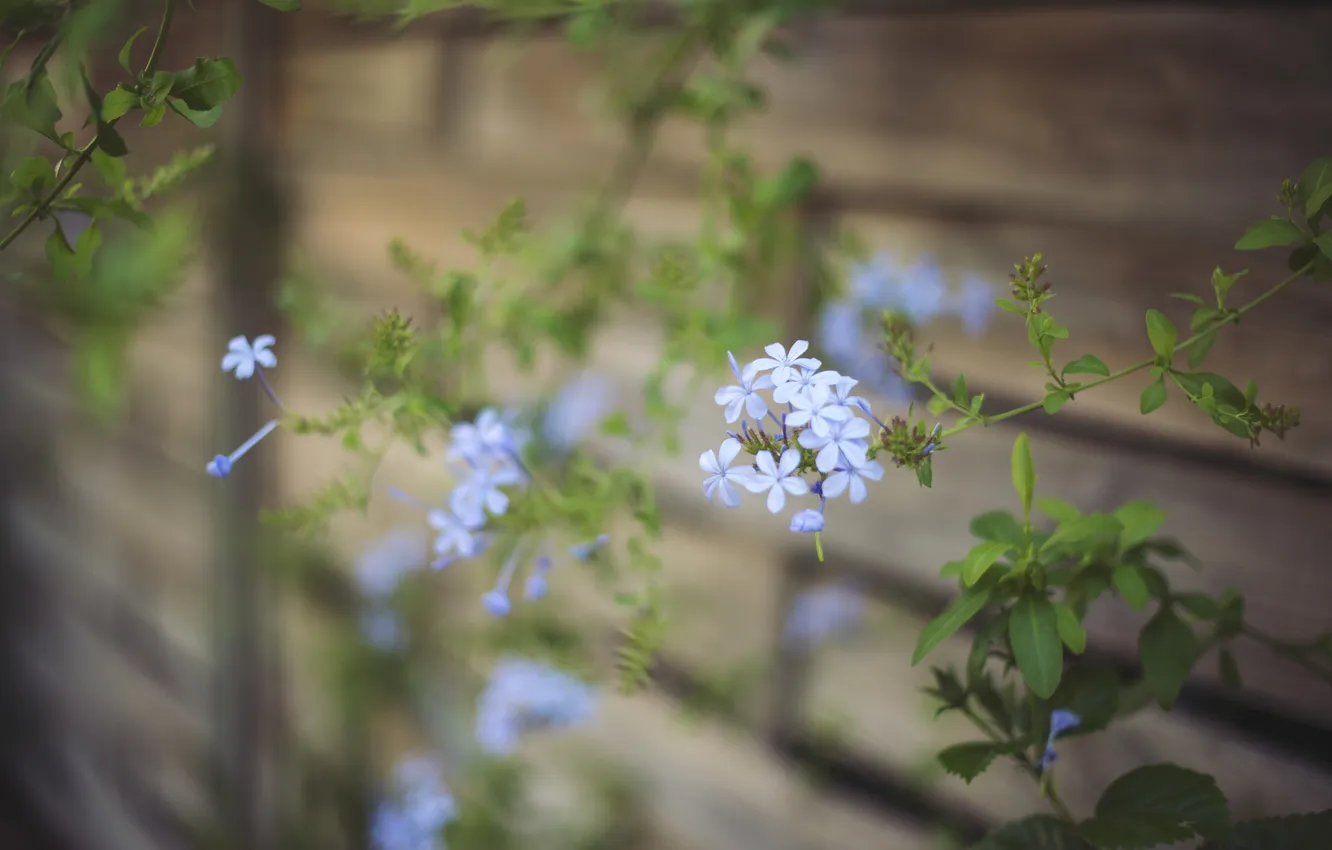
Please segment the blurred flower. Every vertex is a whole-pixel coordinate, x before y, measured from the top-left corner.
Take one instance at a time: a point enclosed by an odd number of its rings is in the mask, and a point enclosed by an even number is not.
[[[501,659],[493,670],[488,686],[479,698],[476,725],[476,739],[485,751],[497,754],[506,754],[512,751],[525,732],[539,728],[572,726],[588,720],[595,711],[597,693],[594,688],[559,670],[537,662],[513,658]]]
[[[591,558],[596,552],[607,544],[610,539],[609,535],[603,534],[593,540],[588,542],[571,546],[568,550],[569,555],[579,561],[585,562]]]
[[[943,282],[942,270],[929,259],[920,259],[904,270],[898,280],[893,303],[890,308],[898,310],[907,315],[914,324],[923,325],[940,316],[944,312],[947,292]]]
[[[390,532],[366,548],[358,560],[356,566],[356,578],[364,594],[373,597],[382,597],[391,594],[405,573],[424,566],[425,562],[426,541],[423,535],[414,529],[399,528]]]
[[[788,643],[808,648],[833,636],[844,632],[856,624],[864,611],[864,597],[851,586],[839,584],[822,587],[801,593],[793,604],[784,624],[784,638]]]
[[[394,771],[388,795],[380,802],[372,816],[370,839],[376,850],[441,850],[445,846],[441,832],[458,814],[456,801],[444,785],[439,767],[431,760],[421,756],[410,756],[400,761]]]
[[[391,652],[402,648],[406,642],[405,630],[397,615],[387,608],[376,605],[363,613],[360,620],[361,632],[367,643],[384,652]]]
[[[949,311],[958,316],[966,332],[973,336],[978,336],[983,332],[991,316],[997,311],[995,303],[996,293],[988,282],[976,275],[969,275],[964,279],[960,290],[950,296]]]
[[[1065,709],[1059,709],[1051,712],[1050,729],[1045,750],[1040,760],[1040,768],[1045,771],[1058,758],[1054,746],[1054,741],[1059,735],[1080,725],[1082,720],[1079,715]]]
[[[613,389],[608,380],[584,371],[563,387],[551,403],[544,418],[543,433],[546,441],[559,450],[567,451],[580,441],[590,429],[598,425],[613,409]]]

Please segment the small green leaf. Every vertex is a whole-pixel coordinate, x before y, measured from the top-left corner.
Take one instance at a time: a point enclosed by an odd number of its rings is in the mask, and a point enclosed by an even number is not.
[[[1009,623],[1009,638],[1017,666],[1032,692],[1043,700],[1052,695],[1058,686],[1062,673],[1062,646],[1054,607],[1049,599],[1042,596],[1025,595],[1010,610]]]
[[[1304,169],[1298,181],[1298,191],[1297,196],[1304,204],[1304,211],[1306,218],[1312,219],[1322,213],[1328,201],[1332,199],[1332,157],[1323,157],[1316,160]]]
[[[197,127],[206,128],[213,126],[222,114],[222,106],[218,105],[208,110],[200,111],[189,108],[184,102],[173,97],[167,100],[167,104],[172,111],[189,121]]]
[[[285,12],[292,12],[302,10],[302,0],[258,0],[263,4],[278,11]]]
[[[54,87],[46,74],[42,72],[34,77],[17,80],[10,84],[0,105],[0,115],[9,121],[34,131],[64,147],[69,147],[62,142],[55,125],[62,117]]]
[[[241,83],[241,78],[233,61],[228,58],[212,59],[200,57],[186,70],[173,73],[171,95],[180,99],[189,110],[206,113],[225,102],[237,92]]]
[[[133,92],[123,89],[117,88],[108,93],[103,100],[101,107],[101,117],[103,121],[108,122],[118,120],[138,105],[139,97]]]
[[[1090,514],[1061,521],[1041,547],[1041,552],[1051,552],[1071,544],[1077,546],[1091,540],[1095,541],[1115,537],[1122,531],[1122,525],[1118,519],[1109,514]]]
[[[1092,374],[1103,376],[1108,376],[1110,371],[1107,365],[1095,355],[1085,354],[1065,366],[1062,372],[1063,375]]]
[[[1313,243],[1325,258],[1332,259],[1332,233],[1323,233],[1313,239]]]
[[[1012,452],[1011,467],[1012,478],[1015,489],[1021,500],[1025,516],[1029,517],[1033,497],[1036,478],[1028,435],[1022,431],[1015,440]]]
[[[1061,390],[1050,391],[1043,400],[1042,405],[1045,412],[1049,415],[1055,415],[1071,399],[1071,395],[1067,391]]]
[[[1144,389],[1140,398],[1140,413],[1146,415],[1160,408],[1166,402],[1167,394],[1164,378],[1159,378]]]
[[[1045,514],[1058,522],[1067,522],[1079,519],[1082,515],[1077,507],[1066,501],[1052,497],[1041,497],[1036,500],[1036,506]]]
[[[1002,310],[1021,316],[1026,316],[1027,308],[1008,298],[1000,298],[995,300],[995,304]]]
[[[1012,544],[991,541],[987,541],[975,545],[968,553],[964,560],[963,579],[967,586],[976,584],[999,558],[1013,550]]]
[[[1058,633],[1065,646],[1075,654],[1081,654],[1085,651],[1087,638],[1085,630],[1076,613],[1068,605],[1057,601],[1054,605]]]
[[[148,30],[147,26],[142,27],[129,37],[120,50],[118,54],[118,60],[120,65],[125,72],[133,76],[135,73],[132,66],[132,49],[134,44],[138,37]]]
[[[1259,250],[1271,247],[1289,246],[1302,240],[1306,234],[1295,222],[1287,218],[1275,216],[1251,226],[1235,245],[1235,251]]]
[[[926,625],[919,636],[912,660],[913,667],[943,641],[955,633],[985,608],[991,598],[992,588],[987,582],[966,589],[941,613]]]
[[[1167,606],[1163,606],[1145,626],[1139,636],[1139,652],[1144,678],[1157,702],[1167,710],[1172,708],[1198,657],[1200,649],[1194,632]]]
[[[969,784],[978,776],[985,771],[997,757],[1020,754],[1024,749],[1023,742],[1003,742],[984,741],[963,743],[949,747],[938,753],[938,760],[946,772],[959,777]]]
[[[1212,777],[1170,764],[1157,764],[1136,769],[1118,778],[1105,790],[1097,804],[1095,816],[1079,826],[1083,838],[1102,850],[1144,850],[1193,838],[1223,835],[1230,827],[1229,805]]]
[[[1121,550],[1127,550],[1148,540],[1155,534],[1165,522],[1166,516],[1164,512],[1150,502],[1138,500],[1123,504],[1112,513],[1123,525],[1119,540]]]
[[[1210,331],[1200,336],[1187,350],[1187,361],[1189,368],[1196,369],[1201,365],[1213,347],[1218,337],[1216,331]]]
[[[1172,360],[1175,346],[1178,340],[1178,331],[1168,317],[1156,310],[1148,310],[1146,314],[1146,324],[1151,345],[1161,362],[1168,364]]]
[[[1114,588],[1129,606],[1135,610],[1144,610],[1149,601],[1150,594],[1145,581],[1137,566],[1131,565],[1119,565],[1114,568],[1112,575],[1112,583]]]
[[[1011,512],[1003,510],[993,510],[974,517],[969,524],[969,530],[972,535],[980,539],[1008,543],[1018,546],[1025,542],[1025,535],[1021,525]]]
[[[967,382],[964,374],[959,374],[952,384],[952,400],[960,407],[966,408],[968,405],[968,391]]]

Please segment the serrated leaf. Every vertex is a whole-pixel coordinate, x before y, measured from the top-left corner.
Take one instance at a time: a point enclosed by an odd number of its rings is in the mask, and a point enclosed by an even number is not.
[[[989,584],[978,584],[963,591],[945,610],[926,625],[920,634],[912,659],[913,666],[919,663],[923,658],[943,641],[955,633],[984,609],[990,600],[992,589]]]
[[[1271,247],[1289,246],[1302,240],[1306,234],[1294,221],[1283,217],[1273,216],[1267,220],[1252,225],[1238,241],[1235,246],[1235,250],[1259,250]]]
[[[1199,644],[1191,628],[1186,624],[1167,606],[1163,606],[1145,626],[1139,636],[1139,652],[1144,678],[1158,704],[1168,710],[1172,708],[1199,655]]]
[[[1085,651],[1087,636],[1084,628],[1072,608],[1061,602],[1055,602],[1054,606],[1058,633],[1065,646],[1075,654],[1081,654]]]
[[[1049,815],[1036,815],[1004,825],[973,846],[970,850],[1087,850],[1091,847],[1078,835],[1075,827],[1056,817]]]
[[[1318,812],[1258,819],[1235,824],[1233,833],[1221,841],[1205,844],[1200,850],[1326,850],[1332,831],[1332,809]]]
[[[965,584],[969,586],[975,584],[980,580],[999,558],[1013,550],[1012,544],[991,541],[987,541],[975,545],[968,553],[965,558],[962,574]]]
[[[1120,550],[1126,550],[1147,541],[1160,529],[1166,518],[1165,512],[1149,502],[1138,500],[1124,504],[1114,510],[1113,514],[1123,526],[1119,536]]]
[[[1170,764],[1157,764],[1136,769],[1116,779],[1100,797],[1094,817],[1080,825],[1079,830],[1083,838],[1102,850],[1145,850],[1199,836],[1207,837],[1224,834],[1230,825],[1229,805],[1212,777]]]
[[[1004,742],[982,741],[965,743],[951,746],[939,752],[937,758],[947,773],[960,777],[968,784],[987,769],[997,757],[1019,754],[1024,748],[1021,742]]]
[[[1052,695],[1059,684],[1062,673],[1063,647],[1058,631],[1057,616],[1050,600],[1042,596],[1027,595],[1018,600],[1009,613],[1009,638],[1017,666],[1028,686],[1035,695],[1043,699]]]

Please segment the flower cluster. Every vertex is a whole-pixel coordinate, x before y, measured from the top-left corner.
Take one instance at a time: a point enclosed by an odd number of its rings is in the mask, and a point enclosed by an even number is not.
[[[561,671],[537,662],[514,658],[507,658],[500,661],[493,670],[488,686],[479,698],[476,725],[476,739],[483,749],[493,754],[508,754],[514,749],[524,732],[535,728],[568,727],[588,721],[595,711],[597,692],[594,688]]]
[[[432,759],[419,755],[411,755],[401,760],[395,767],[389,792],[377,806],[372,816],[370,828],[371,843],[378,850],[443,850],[444,844],[441,833],[445,826],[457,818],[458,810],[456,801],[444,784],[439,766]]]
[[[256,375],[264,391],[280,411],[284,410],[282,403],[268,381],[263,369],[276,367],[277,359],[271,348],[276,343],[273,335],[261,335],[250,341],[246,336],[236,336],[229,341],[228,350],[220,362],[223,371],[233,373],[238,380],[247,380]],[[235,463],[279,426],[279,420],[273,419],[265,424],[253,435],[228,455],[218,455],[205,466],[207,473],[221,479],[229,476]]]
[[[797,510],[789,526],[795,533],[817,533],[823,531],[826,500],[846,494],[852,503],[862,503],[868,496],[868,482],[881,480],[885,469],[873,458],[883,446],[890,427],[874,416],[868,401],[852,394],[859,381],[834,371],[821,371],[821,361],[805,356],[809,342],[799,339],[789,350],[778,342],[765,347],[766,356],[740,367],[732,354],[727,354],[738,383],[717,390],[714,401],[724,407],[727,423],[741,422],[738,430],[730,432],[718,451],[709,450],[700,455],[700,467],[708,475],[703,484],[704,496],[731,508],[741,503],[740,488],[766,495],[767,510],[776,514],[784,509],[788,496],[817,495],[819,507]],[[742,450],[755,457],[751,468],[731,466]],[[772,434],[763,427],[764,419],[771,421]],[[922,448],[928,455],[936,446],[932,443]],[[742,414],[755,418],[752,427]],[[804,476],[818,476],[811,484]]]
[[[980,335],[994,310],[992,286],[976,275],[966,276],[958,289],[951,291],[945,286],[942,272],[937,265],[923,258],[903,268],[886,255],[879,255],[869,262],[853,267],[850,277],[850,292],[843,298],[830,302],[823,311],[819,327],[819,342],[830,358],[841,367],[863,377],[868,387],[894,401],[905,403],[912,399],[910,388],[895,372],[893,357],[882,349],[874,333],[873,321],[887,311],[900,315],[913,324],[921,325],[945,315],[957,316],[968,334]]]

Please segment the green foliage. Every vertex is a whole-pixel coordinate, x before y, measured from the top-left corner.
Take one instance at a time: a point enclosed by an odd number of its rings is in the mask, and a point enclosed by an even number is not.
[[[1103,793],[1097,804],[1095,816],[1080,824],[1079,830],[1084,839],[1101,850],[1139,850],[1199,837],[1223,836],[1230,828],[1229,806],[1212,777],[1169,764],[1161,764],[1138,768],[1115,780]]]

